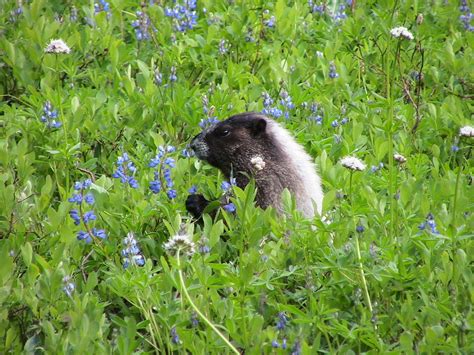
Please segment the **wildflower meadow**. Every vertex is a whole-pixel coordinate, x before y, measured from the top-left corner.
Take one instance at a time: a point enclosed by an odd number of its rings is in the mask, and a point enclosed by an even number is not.
[[[0,0],[0,354],[57,354],[165,354],[474,353],[474,218],[473,214],[474,70],[474,3],[467,1],[365,1],[99,0]],[[254,182],[241,189],[208,164],[195,158],[189,143],[196,134],[229,116],[247,111],[262,112],[286,127],[315,161],[324,187],[323,214],[304,219],[290,193],[282,193],[284,212],[256,207]],[[198,221],[186,211],[185,200],[196,192],[213,201],[225,200],[216,214],[206,214]],[[265,170],[265,162],[258,158],[252,165]]]

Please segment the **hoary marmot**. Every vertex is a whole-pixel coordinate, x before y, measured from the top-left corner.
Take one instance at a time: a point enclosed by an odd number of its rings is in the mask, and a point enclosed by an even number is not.
[[[321,215],[323,195],[320,178],[317,173],[313,160],[305,151],[303,147],[297,143],[287,130],[271,119],[259,113],[250,112],[235,115],[208,128],[192,139],[191,146],[197,157],[220,169],[228,179],[235,178],[237,187],[243,188],[249,183],[249,177],[254,178],[257,190],[256,202],[262,209],[273,205],[277,210],[282,211],[281,196],[283,191],[286,187],[295,198],[297,207],[306,217],[310,218],[314,216],[315,210]],[[199,216],[209,202],[201,195],[189,195],[186,204],[187,209],[195,216]]]

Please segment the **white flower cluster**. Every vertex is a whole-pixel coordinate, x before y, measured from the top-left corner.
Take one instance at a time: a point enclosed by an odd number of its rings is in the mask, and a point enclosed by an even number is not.
[[[413,34],[405,27],[399,26],[401,27],[396,27],[390,30],[390,34],[394,37],[396,38],[400,38],[409,40],[413,40],[414,38]]]
[[[255,156],[251,158],[251,163],[254,167],[255,169],[259,171],[264,169],[265,165],[266,165],[265,162],[261,156]]]
[[[407,158],[400,154],[397,153],[393,155],[393,157],[397,162],[401,163],[405,163],[407,160]]]
[[[362,171],[366,169],[366,165],[359,159],[355,157],[347,156],[340,160],[341,165],[351,170],[358,171]]]
[[[474,137],[474,127],[470,126],[465,126],[460,128],[459,135],[462,137]]]
[[[181,235],[178,234],[170,238],[167,242],[163,244],[163,247],[169,255],[176,255],[179,249],[180,254],[191,256],[195,253],[195,243],[192,241],[190,236],[185,234]]]
[[[61,39],[57,39],[55,40],[51,40],[49,44],[47,45],[45,49],[45,53],[62,54],[68,54],[72,51],[71,50],[67,44]]]

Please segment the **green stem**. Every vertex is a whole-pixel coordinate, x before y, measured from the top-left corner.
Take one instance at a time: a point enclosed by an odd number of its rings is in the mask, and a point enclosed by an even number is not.
[[[452,212],[453,210],[452,218],[451,227],[453,231],[455,230],[456,210],[457,205],[458,193],[460,178],[462,171],[462,165],[460,165],[458,169],[458,173],[456,179],[455,189],[454,196],[453,205]],[[453,239],[454,237],[454,232],[453,234]]]
[[[355,245],[358,265],[360,276],[362,283],[362,287],[364,295],[365,300],[369,309],[370,313],[373,314],[372,304],[368,290],[368,288],[363,267],[360,249],[359,238],[357,231],[355,237]],[[353,174],[351,170],[350,177],[349,192],[351,208],[351,215],[353,222],[355,222],[355,218],[353,205],[352,186],[352,176]]]
[[[178,249],[177,254],[177,258],[178,272],[181,286],[183,293],[193,309],[210,328],[225,342],[234,353],[239,355],[240,353],[230,342],[217,328],[199,309],[194,303],[191,298],[188,292],[184,282],[184,277],[181,269],[180,258],[180,249]]]
[[[363,293],[364,291],[364,297],[370,312],[373,313],[373,310],[371,301],[365,276],[364,272],[363,267],[360,249],[359,240],[358,234],[356,232],[355,239],[356,253],[357,255],[359,270],[362,283]]]
[[[393,240],[394,232],[394,223],[395,217],[394,200],[394,189],[393,172],[394,168],[393,153],[393,139],[392,135],[393,127],[393,102],[391,84],[390,57],[388,54],[386,57],[386,93],[388,104],[387,120],[388,124],[388,144],[389,176],[389,190],[390,212],[390,224],[389,237]]]
[[[58,61],[58,54],[55,55],[55,68],[56,80],[55,87],[56,85],[57,103],[59,111],[58,119],[60,118],[62,122],[62,126],[64,134],[64,142],[67,151],[68,149],[68,138],[67,121],[64,116],[61,93],[61,82],[59,66]],[[69,167],[69,157],[68,153],[65,153],[66,157],[65,168],[65,172],[66,186],[64,190],[69,191],[70,187],[69,172],[68,173]]]

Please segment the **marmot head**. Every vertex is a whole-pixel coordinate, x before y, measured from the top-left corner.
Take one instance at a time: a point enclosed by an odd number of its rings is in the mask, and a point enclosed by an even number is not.
[[[232,170],[237,171],[249,172],[251,159],[256,156],[268,156],[270,150],[273,150],[272,155],[276,154],[275,149],[270,149],[273,145],[267,131],[268,118],[258,113],[245,113],[233,116],[206,129],[191,140],[191,147],[198,158],[204,160],[223,171],[226,176],[230,174]]]

